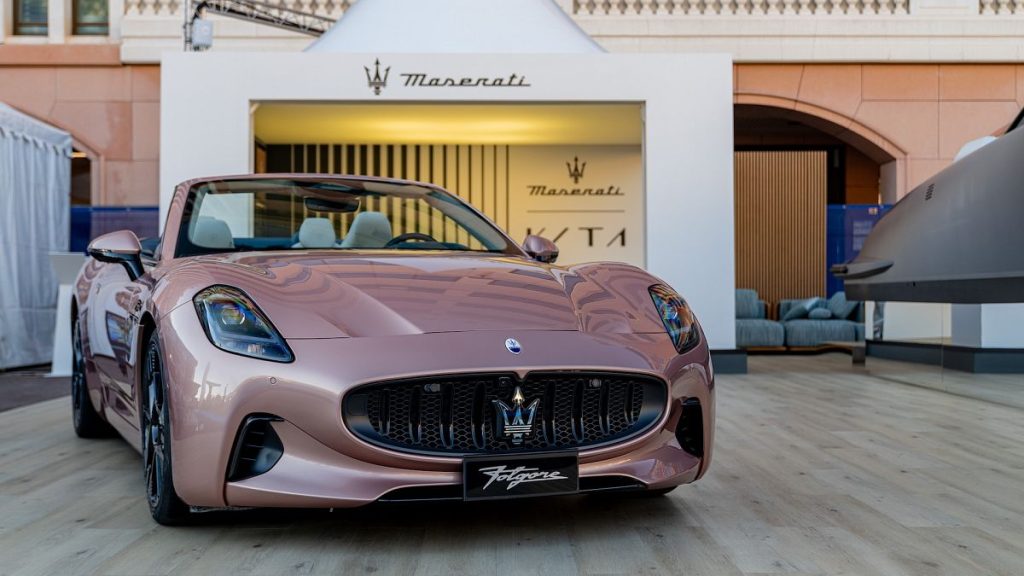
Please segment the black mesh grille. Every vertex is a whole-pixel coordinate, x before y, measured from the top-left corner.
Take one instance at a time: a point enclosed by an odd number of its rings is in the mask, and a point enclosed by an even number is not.
[[[666,388],[662,381],[648,376],[613,373],[558,372],[554,373],[531,373],[522,381],[512,374],[442,376],[387,382],[363,386],[346,395],[344,410],[346,423],[356,435],[370,442],[403,451],[452,455],[458,454],[518,452],[579,448],[598,445],[635,435],[650,427],[662,414],[666,401]],[[518,438],[503,432],[500,419],[502,413],[495,400],[514,407],[513,397],[517,388],[522,394],[526,406],[538,401],[530,432]]]

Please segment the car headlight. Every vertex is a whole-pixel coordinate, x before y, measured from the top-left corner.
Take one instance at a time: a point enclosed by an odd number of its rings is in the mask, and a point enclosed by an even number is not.
[[[699,341],[699,333],[695,317],[691,310],[682,297],[670,288],[664,285],[654,285],[649,288],[649,292],[664,326],[678,352],[682,353],[695,347]]]
[[[240,290],[226,286],[211,286],[198,293],[193,299],[199,318],[210,341],[214,346],[231,353],[278,362],[290,362],[294,360],[294,355],[283,339],[267,318],[251,300]]]

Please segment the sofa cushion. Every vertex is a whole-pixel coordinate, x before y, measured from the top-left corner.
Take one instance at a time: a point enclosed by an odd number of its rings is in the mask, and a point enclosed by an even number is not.
[[[802,347],[818,346],[827,341],[853,341],[857,340],[858,333],[856,328],[857,324],[851,321],[830,319],[826,320],[796,319],[784,323],[787,346]]]
[[[806,318],[811,310],[823,306],[823,300],[820,298],[809,298],[809,299],[798,301],[792,304],[782,317],[783,322],[802,318]]]
[[[833,318],[833,314],[829,308],[821,307],[823,308],[815,308],[809,311],[807,316],[809,319],[820,320],[827,320]]]
[[[785,343],[785,333],[782,323],[765,319],[736,319],[736,344],[737,348],[758,347],[782,347]]]
[[[757,292],[751,289],[739,289],[735,290],[736,319],[747,319],[764,318],[764,309],[759,300]]]
[[[843,320],[848,319],[860,303],[848,301],[845,292],[841,291],[836,293],[827,301],[827,306],[834,318]]]

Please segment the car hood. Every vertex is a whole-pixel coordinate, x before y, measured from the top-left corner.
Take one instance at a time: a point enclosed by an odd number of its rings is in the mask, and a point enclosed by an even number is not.
[[[326,252],[237,254],[197,257],[173,270],[173,276],[192,287],[192,293],[212,284],[223,284],[240,288],[254,300],[286,339],[376,336],[486,330],[542,330],[573,331],[581,329],[581,321],[567,287],[577,285],[580,279],[574,272],[516,257],[502,256],[427,254],[408,255],[350,254]],[[191,298],[184,290],[180,296]]]

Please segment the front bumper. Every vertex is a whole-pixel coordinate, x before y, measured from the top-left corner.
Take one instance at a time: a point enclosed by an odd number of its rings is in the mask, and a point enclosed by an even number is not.
[[[373,502],[405,488],[461,485],[461,459],[396,452],[363,442],[342,423],[342,395],[356,386],[388,379],[428,375],[495,371],[525,373],[541,370],[598,370],[643,373],[668,382],[668,408],[656,424],[638,437],[580,452],[580,479],[612,477],[631,479],[653,489],[691,482],[702,476],[711,459],[714,424],[713,376],[704,343],[680,357],[664,334],[620,334],[598,335],[575,332],[493,332],[445,333],[369,338],[289,340],[297,360],[287,365],[231,355],[210,346],[193,311],[184,306],[164,317],[160,332],[171,399],[174,483],[180,498],[192,506],[319,507],[351,507]],[[282,458],[266,473],[235,482],[226,482],[226,473],[239,426],[249,414],[273,414],[283,420],[272,424],[284,447]],[[703,453],[701,458],[683,450],[675,435],[687,398],[701,402]],[[504,347],[504,339],[511,336],[522,342],[523,353],[513,356]]]

